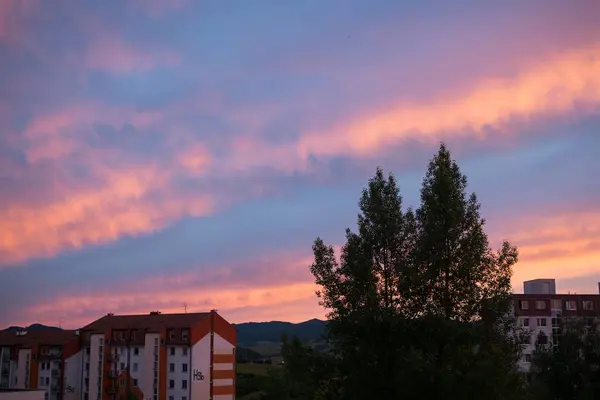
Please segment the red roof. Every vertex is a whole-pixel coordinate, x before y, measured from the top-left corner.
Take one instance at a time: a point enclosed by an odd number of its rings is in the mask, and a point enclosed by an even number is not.
[[[209,311],[202,313],[161,314],[129,315],[115,315],[109,314],[89,324],[81,329],[86,331],[103,332],[110,330],[123,330],[136,329],[154,332],[159,332],[169,328],[189,328],[210,315]]]
[[[75,330],[42,329],[41,329],[39,330],[34,330],[26,331],[27,333],[23,335],[18,335],[16,331],[0,331],[0,346],[18,346],[26,348],[30,348],[39,345],[57,346],[66,344],[76,336]]]

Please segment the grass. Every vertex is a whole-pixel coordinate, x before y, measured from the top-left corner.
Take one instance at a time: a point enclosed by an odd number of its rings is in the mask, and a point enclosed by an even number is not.
[[[266,344],[262,344],[250,347],[248,348],[258,353],[262,356],[264,357],[268,357],[280,355],[281,351],[281,343],[264,343]]]

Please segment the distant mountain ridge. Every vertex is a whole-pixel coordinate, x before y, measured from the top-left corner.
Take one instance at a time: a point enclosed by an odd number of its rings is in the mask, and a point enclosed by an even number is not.
[[[237,330],[237,340],[239,345],[250,346],[260,342],[280,342],[284,333],[290,337],[296,336],[302,341],[316,341],[322,339],[325,332],[326,321],[315,319],[299,323],[294,323],[278,321],[264,322],[251,322],[238,324],[234,324]]]
[[[29,331],[46,330],[62,330],[62,329],[58,327],[48,326],[42,324],[36,323],[26,327],[15,326],[11,326],[5,329],[1,330],[0,331],[0,332],[7,331],[16,331],[25,330]]]
[[[290,337],[296,336],[303,341],[319,341],[323,336],[325,331],[326,321],[315,319],[299,323],[293,323],[280,321],[262,322],[250,322],[237,324],[233,324],[237,330],[237,334],[238,344],[245,346],[251,346],[261,342],[273,342],[277,343],[281,341],[282,334],[286,334]],[[47,329],[58,330],[62,328],[43,325],[36,323],[26,327],[12,326],[1,331],[8,331],[27,330],[31,331]]]

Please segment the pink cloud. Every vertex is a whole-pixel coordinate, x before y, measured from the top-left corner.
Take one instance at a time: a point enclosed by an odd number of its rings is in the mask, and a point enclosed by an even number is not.
[[[139,70],[146,70],[158,67],[172,67],[178,65],[180,61],[180,57],[172,52],[166,51],[159,51],[153,52],[140,50],[131,45],[126,44],[123,40],[117,37],[103,34],[93,38],[91,43],[86,50],[84,61],[85,68],[98,69],[118,73],[127,73]]]
[[[471,90],[463,93],[439,95],[436,99],[420,104],[405,102],[391,105],[385,109],[371,110],[358,117],[353,117],[339,123],[334,129],[321,131],[305,132],[298,145],[298,153],[302,158],[312,153],[318,156],[353,155],[372,155],[382,151],[388,146],[410,138],[421,141],[432,142],[450,138],[484,138],[486,126],[502,130],[510,121],[537,119],[549,116],[582,112],[579,104],[589,106],[588,112],[593,111],[600,103],[600,43],[556,55],[529,66],[524,66],[517,79],[488,79],[475,84]]]

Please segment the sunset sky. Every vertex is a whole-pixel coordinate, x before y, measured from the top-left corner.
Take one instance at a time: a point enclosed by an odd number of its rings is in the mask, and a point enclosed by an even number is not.
[[[309,270],[312,242],[317,235],[335,246],[342,245],[345,227],[355,227],[360,191],[378,165],[396,174],[407,205],[417,205],[421,178],[440,141],[446,142],[480,198],[490,240],[495,246],[506,237],[521,249],[512,284],[519,293],[526,278],[556,278],[558,291],[597,293],[600,274],[600,1],[592,0],[319,1],[127,0],[82,1],[0,0],[0,327],[37,322],[66,327],[79,327],[109,312],[122,313],[172,312],[217,310],[231,322],[282,320],[296,322],[323,316]]]

